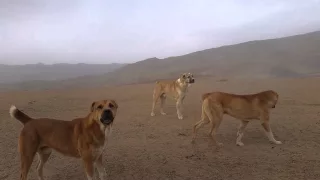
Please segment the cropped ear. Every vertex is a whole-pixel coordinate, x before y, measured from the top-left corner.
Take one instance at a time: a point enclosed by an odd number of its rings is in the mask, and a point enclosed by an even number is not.
[[[94,102],[91,104],[91,108],[90,109],[92,113],[94,111],[94,107],[96,102]]]
[[[117,109],[118,107],[118,105],[115,100],[109,100],[113,103],[111,104],[114,104]]]

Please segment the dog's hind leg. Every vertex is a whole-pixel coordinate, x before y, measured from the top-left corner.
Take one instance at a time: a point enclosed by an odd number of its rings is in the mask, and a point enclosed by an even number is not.
[[[27,180],[27,176],[30,168],[32,164],[35,154],[36,154],[39,142],[37,135],[32,132],[27,132],[22,130],[22,131],[19,138],[19,146],[21,165],[21,171],[20,180]]]
[[[163,108],[164,108],[165,103],[166,99],[166,94],[162,94],[160,97],[161,102],[160,106],[160,110],[162,115],[166,115],[166,113],[165,113]]]
[[[209,123],[210,121],[206,118],[202,118],[201,120],[196,123],[193,127],[193,133],[192,142],[195,142],[196,136],[198,129],[199,129],[203,126]]]
[[[38,150],[39,163],[38,162],[37,169],[38,179],[40,180],[44,180],[43,175],[43,168],[45,163],[46,163],[52,152],[53,151],[49,148],[45,147],[46,148],[40,148],[42,149]]]
[[[193,127],[193,133],[192,142],[196,141],[195,140],[198,129],[199,129],[203,126],[209,123],[210,122],[204,110],[204,105],[202,105],[202,110],[201,117],[200,121],[196,122]]]
[[[204,110],[209,119],[211,123],[211,128],[209,134],[211,134],[212,139],[214,143],[218,146],[222,146],[223,144],[217,141],[216,138],[216,134],[219,127],[222,121],[223,113],[222,108],[218,106],[211,108],[209,106],[205,106]]]
[[[238,129],[236,143],[236,145],[241,146],[245,145],[242,143],[242,138],[244,134],[244,131],[249,122],[250,121],[247,121],[241,120],[241,123]]]

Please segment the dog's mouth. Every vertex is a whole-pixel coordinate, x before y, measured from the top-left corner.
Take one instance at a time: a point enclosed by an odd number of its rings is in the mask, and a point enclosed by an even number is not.
[[[110,118],[102,118],[100,119],[101,123],[103,123],[105,125],[109,125],[113,122],[114,118],[112,117],[108,117]]]
[[[114,118],[113,114],[111,110],[105,110],[102,114],[100,120],[104,125],[109,125],[113,122]]]
[[[105,125],[110,125],[113,121],[113,119],[100,119],[101,122]]]

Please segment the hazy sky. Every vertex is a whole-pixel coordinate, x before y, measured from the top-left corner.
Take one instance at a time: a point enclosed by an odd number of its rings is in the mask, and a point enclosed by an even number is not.
[[[279,36],[289,35],[311,31],[320,30],[320,0],[314,0],[173,0],[116,0],[112,1],[106,0],[0,0],[0,63],[11,64],[38,63],[38,62],[49,63],[65,62],[70,63],[87,62],[92,63],[129,62],[141,60],[151,57],[161,58],[184,54],[203,49],[255,39],[261,39]]]

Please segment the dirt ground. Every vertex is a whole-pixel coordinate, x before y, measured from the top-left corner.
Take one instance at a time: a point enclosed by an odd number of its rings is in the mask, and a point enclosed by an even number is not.
[[[165,109],[168,115],[164,116],[160,115],[158,104],[155,117],[150,116],[152,93],[153,84],[145,84],[114,87],[105,87],[94,89],[89,89],[31,92],[30,91],[0,93],[0,130],[1,134],[0,169],[0,179],[13,180],[19,179],[19,155],[17,149],[18,136],[22,126],[18,121],[10,118],[8,112],[10,105],[14,104],[32,117],[48,117],[69,120],[76,117],[84,116],[88,113],[92,101],[108,98],[116,99],[120,107],[116,118],[111,140],[104,154],[104,163],[109,179],[149,179],[181,179],[192,180],[196,179],[261,180],[283,180],[320,179],[320,78],[296,79],[239,80],[233,79],[223,82],[210,78],[196,79],[185,100],[183,120],[177,119],[174,101],[168,98]],[[237,128],[240,122],[228,116],[225,117],[217,135],[218,140],[224,144],[223,148],[218,149],[210,143],[207,133],[210,126],[206,126],[199,130],[198,138],[195,145],[191,144],[191,129],[193,125],[200,117],[200,95],[205,92],[218,90],[235,93],[254,93],[266,89],[272,89],[279,92],[280,98],[279,105],[271,112],[271,125],[276,139],[282,141],[283,145],[274,145],[269,143],[259,122],[253,122],[247,127],[243,141],[246,146],[240,147],[235,145]],[[44,172],[46,180],[67,180],[86,179],[81,160],[66,157],[54,152],[45,167]],[[37,161],[36,157],[29,173],[29,179],[37,179],[35,167]]]

